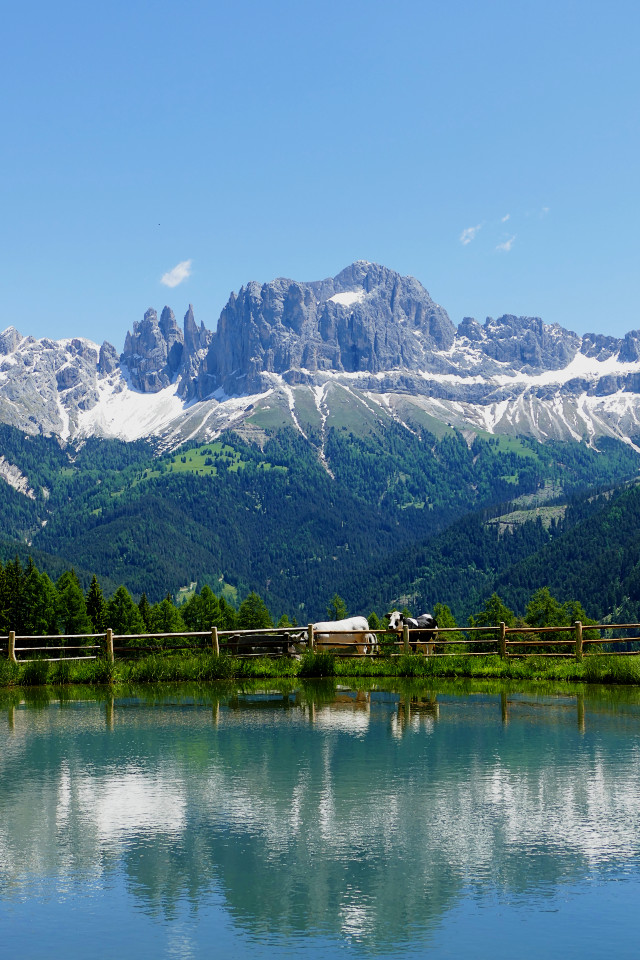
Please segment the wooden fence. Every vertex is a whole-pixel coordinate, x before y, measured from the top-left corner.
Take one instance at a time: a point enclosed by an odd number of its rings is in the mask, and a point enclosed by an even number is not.
[[[415,652],[430,656],[461,654],[468,656],[496,655],[502,658],[539,656],[568,657],[580,661],[585,656],[610,655],[630,655],[640,653],[640,624],[583,624],[577,620],[571,627],[508,627],[502,622],[498,626],[438,628],[430,638],[425,638],[425,631],[410,630],[406,624],[401,634],[383,630],[369,631],[376,636],[376,646],[363,652],[361,643],[353,639],[351,634],[332,635],[329,641],[315,634],[312,623],[305,628],[294,627],[247,630],[224,630],[190,631],[178,633],[116,634],[110,629],[101,634],[24,636],[12,632],[0,639],[0,649],[12,662],[28,662],[34,659],[44,659],[49,661],[94,659],[98,656],[132,658],[148,653],[207,650],[215,654],[228,654],[241,657],[294,657],[308,650],[319,652],[331,651],[337,655],[376,657]],[[617,636],[622,631],[634,631],[634,636]]]

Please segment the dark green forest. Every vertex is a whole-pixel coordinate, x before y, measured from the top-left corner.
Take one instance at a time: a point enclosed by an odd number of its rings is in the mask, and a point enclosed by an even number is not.
[[[109,600],[122,586],[137,604],[143,595],[151,608],[196,583],[181,596],[200,596],[204,587],[237,611],[251,593],[261,597],[275,620],[285,615],[304,623],[324,617],[328,600],[339,592],[351,612],[383,614],[392,605],[405,604],[414,611],[445,603],[463,623],[496,589],[520,616],[534,591],[547,585],[561,601],[578,600],[597,617],[639,600],[637,489],[620,487],[637,476],[640,460],[632,446],[602,439],[599,452],[578,443],[542,443],[522,438],[413,435],[394,423],[383,435],[357,436],[345,429],[330,429],[325,449],[326,466],[298,432],[272,432],[259,446],[229,432],[215,441],[162,454],[145,441],[134,444],[92,439],[75,448],[61,446],[53,437],[27,437],[10,427],[0,427],[0,448],[6,461],[18,467],[28,482],[28,495],[0,481],[0,555],[5,571],[17,561],[23,570],[31,566],[55,586],[70,569],[85,596],[94,575]],[[563,514],[544,524],[539,517],[504,530],[490,521],[526,497],[563,504]],[[54,624],[61,633],[63,620],[57,611]],[[39,615],[53,625],[51,611]]]

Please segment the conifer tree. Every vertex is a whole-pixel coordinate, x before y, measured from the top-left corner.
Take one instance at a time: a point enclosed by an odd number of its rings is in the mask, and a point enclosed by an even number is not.
[[[458,626],[454,617],[448,605],[440,603],[435,603],[433,610],[433,615],[438,624],[438,628],[452,628]],[[464,639],[463,634],[456,632],[443,634],[439,637],[441,641],[460,641]],[[453,652],[462,652],[465,647],[451,648]]]
[[[496,592],[486,601],[483,610],[474,616],[469,616],[469,625],[473,627],[489,626],[496,627],[502,622],[507,626],[515,626],[515,615],[502,601]],[[475,641],[497,640],[497,636],[494,631],[489,632],[473,634],[473,642],[469,645],[469,650],[480,652],[488,652],[489,648],[487,644]]]
[[[45,574],[41,575],[30,556],[22,578],[19,610],[20,632],[29,635],[57,634],[57,600],[56,591],[49,577]]]
[[[327,606],[327,619],[332,621],[344,619],[348,617],[347,607],[345,602],[336,592]]]
[[[149,631],[151,630],[152,609],[145,592],[143,592],[138,603],[138,608],[145,625],[145,629]]]
[[[498,626],[500,622],[504,622],[508,626],[513,626],[515,622],[515,614],[503,602],[495,591],[486,602],[484,608],[477,614],[469,617],[469,626]]]
[[[5,569],[0,561],[0,632],[7,633],[9,629],[7,622],[7,609],[8,601],[5,584]]]
[[[179,610],[178,610],[169,595],[160,602],[151,606],[150,619],[150,632],[155,633],[177,633],[185,629],[185,625]]]
[[[86,607],[87,613],[92,623],[93,631],[97,633],[104,631],[107,625],[105,621],[106,613],[106,603],[100,586],[96,576],[93,575],[86,597]]]
[[[199,596],[200,604],[200,621],[201,625],[198,629],[209,629],[214,625],[220,627],[221,606],[218,599],[211,588],[205,584],[202,588]]]
[[[220,612],[219,617],[219,628],[226,630],[230,630],[235,628],[237,624],[237,613],[233,606],[222,596],[219,599],[219,608]]]
[[[56,586],[56,607],[58,626],[61,633],[73,635],[82,634],[89,634],[93,632],[93,623],[87,612],[85,598],[82,592],[79,581],[73,569],[65,572],[58,580]]]
[[[243,630],[273,627],[273,620],[261,597],[255,592],[251,592],[240,605],[237,616],[237,627]]]
[[[8,562],[5,567],[2,583],[2,600],[0,604],[0,611],[4,619],[3,626],[4,633],[10,630],[21,632],[22,622],[22,593],[23,571],[19,558],[15,556],[14,560]]]
[[[145,632],[145,626],[137,606],[125,586],[120,586],[107,602],[107,611],[106,615],[107,625],[117,634],[136,634]]]
[[[569,624],[566,609],[552,596],[548,587],[544,587],[537,590],[531,597],[525,611],[525,619],[528,625],[535,627],[556,626],[564,626]]]
[[[220,604],[218,599],[211,588],[205,584],[199,594],[195,594],[179,609],[185,624],[192,630],[197,631],[210,630],[213,626],[222,627],[220,608]]]

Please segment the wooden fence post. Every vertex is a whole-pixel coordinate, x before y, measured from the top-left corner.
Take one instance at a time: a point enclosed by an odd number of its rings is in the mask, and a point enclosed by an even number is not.
[[[217,657],[219,654],[219,647],[218,630],[216,626],[213,626],[211,630],[211,639],[213,652]]]
[[[506,636],[506,626],[505,622],[499,622],[499,656],[503,659],[507,659]]]
[[[107,657],[113,664],[114,660],[113,635],[112,628],[108,628],[106,632],[105,638],[106,650]]]
[[[314,652],[315,648],[314,639],[314,628],[312,623],[309,623],[307,628],[308,644],[308,648],[310,652]]]
[[[15,631],[10,631],[8,639],[8,659],[16,664],[17,661],[15,653]]]
[[[409,654],[409,627],[407,623],[403,623],[403,650],[405,654]]]
[[[575,621],[574,625],[575,637],[575,659],[579,662],[583,660],[583,648],[582,625],[581,621]]]

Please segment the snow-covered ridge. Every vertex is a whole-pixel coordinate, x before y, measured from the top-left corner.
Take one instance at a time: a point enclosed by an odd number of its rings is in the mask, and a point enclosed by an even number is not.
[[[0,334],[0,421],[32,434],[40,432],[71,442],[93,434],[130,440],[156,436],[166,448],[188,440],[208,440],[230,426],[258,434],[270,425],[289,425],[310,442],[323,444],[340,404],[343,414],[390,417],[417,435],[430,417],[461,429],[583,440],[596,445],[599,436],[613,436],[635,444],[640,435],[640,332],[632,331],[622,339],[589,333],[583,337],[536,318],[507,315],[481,323],[466,317],[456,329],[448,316],[415,278],[404,277],[380,265],[359,260],[334,277],[303,284],[282,278],[267,284],[252,282],[230,297],[213,334],[196,322],[190,305],[181,330],[171,309],[148,309],[127,335],[123,352],[83,337],[37,340],[9,327]]]
[[[521,385],[529,388],[548,385],[562,385],[577,379],[597,381],[605,377],[618,376],[640,373],[640,360],[630,361],[621,361],[619,355],[611,356],[603,360],[586,356],[579,351],[566,366],[560,369],[532,373],[511,369],[507,372],[487,375],[469,373],[468,375],[425,371],[421,374],[425,379],[445,383],[476,383],[491,382],[503,386]],[[482,358],[476,350],[469,353],[469,359],[475,362],[475,366],[480,366]],[[456,351],[455,347],[445,353],[450,358]],[[501,364],[506,369],[509,364]]]
[[[346,402],[356,404],[358,394],[377,404],[413,432],[413,418],[399,411],[408,404],[434,418],[463,429],[526,434],[543,439],[550,437],[592,441],[605,434],[629,441],[640,435],[640,388],[629,382],[640,374],[640,359],[622,360],[618,352],[600,359],[578,351],[562,368],[527,372],[506,361],[493,360],[489,365],[478,346],[459,336],[450,349],[430,352],[424,369],[409,376],[402,368],[380,371],[319,371],[302,366],[297,374],[316,391],[322,390],[321,426],[323,435],[331,419],[331,394],[327,393],[328,384],[347,387]],[[0,359],[0,419],[31,433],[41,431],[59,436],[63,442],[96,434],[131,441],[145,437],[159,437],[167,446],[176,446],[187,438],[209,440],[224,429],[252,420],[260,408],[284,398],[293,428],[306,437],[304,413],[297,405],[308,402],[293,378],[265,372],[263,390],[232,397],[219,388],[203,400],[185,400],[175,382],[155,392],[143,392],[134,388],[126,366],[120,365],[110,373],[100,372],[97,362],[99,347],[87,338],[40,341],[14,333],[11,351]],[[28,496],[35,496],[15,467],[0,460],[0,477]],[[351,304],[365,294],[339,294]],[[11,329],[0,336],[7,343]]]

